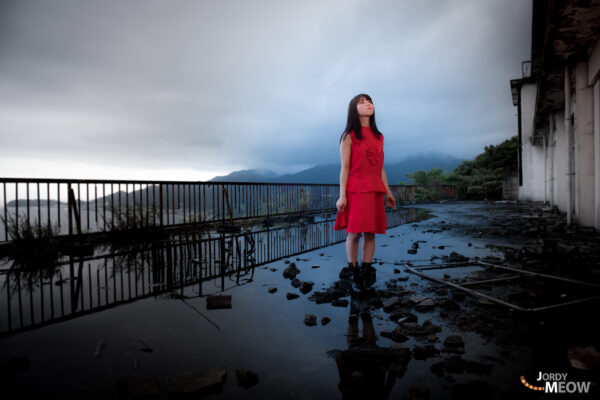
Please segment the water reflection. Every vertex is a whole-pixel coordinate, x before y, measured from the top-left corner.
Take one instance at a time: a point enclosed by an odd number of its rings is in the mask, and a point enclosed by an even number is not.
[[[383,348],[376,344],[378,337],[373,323],[372,310],[381,307],[381,300],[376,289],[370,286],[376,279],[376,272],[372,271],[366,278],[366,281],[356,290],[351,290],[351,298],[347,334],[347,350],[332,350],[328,354],[334,358],[338,369],[339,379],[338,387],[343,399],[388,399],[397,379],[403,376],[410,358],[410,351],[406,348]]]
[[[84,315],[145,298],[166,296],[187,299],[222,292],[236,286],[247,284],[253,280],[255,267],[280,259],[345,241],[345,232],[333,230],[334,219],[309,223],[303,223],[277,228],[267,228],[255,231],[249,230],[234,235],[189,233],[177,233],[145,245],[120,248],[97,248],[93,255],[80,257],[72,256],[61,257],[60,261],[43,269],[23,267],[18,260],[5,260],[6,269],[0,272],[0,335],[7,335]],[[421,210],[410,208],[388,214],[388,228],[424,217]]]

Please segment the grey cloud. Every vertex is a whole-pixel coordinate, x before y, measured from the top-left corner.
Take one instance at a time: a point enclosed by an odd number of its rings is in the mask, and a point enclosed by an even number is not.
[[[477,154],[484,145],[511,137],[515,126],[507,81],[519,75],[520,62],[528,53],[530,5],[521,1],[328,1],[322,2],[171,1],[103,1],[52,1],[5,2],[0,27],[0,154],[64,155],[83,160],[102,160],[125,166],[200,168],[205,166],[284,169],[338,161],[337,141],[345,123],[347,103],[352,96],[363,91],[374,96],[379,125],[386,135],[386,160],[399,159],[415,151],[432,150],[467,157]]]

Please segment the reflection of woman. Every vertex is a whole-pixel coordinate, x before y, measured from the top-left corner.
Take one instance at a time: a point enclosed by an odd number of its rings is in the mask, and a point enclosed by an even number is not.
[[[389,372],[386,380],[386,361],[382,359],[378,360],[377,351],[379,347],[375,344],[377,337],[373,324],[372,317],[367,304],[361,300],[367,300],[369,296],[364,296],[366,292],[356,292],[352,295],[347,338],[348,350],[337,353],[336,360],[340,380],[338,387],[344,399],[387,399],[395,383],[396,378],[393,373]],[[362,336],[359,335],[359,317],[362,324]],[[372,289],[370,295],[374,294]]]
[[[384,157],[383,146],[384,138],[377,128],[375,121],[374,108],[371,98],[365,94],[359,94],[350,101],[346,128],[343,133],[340,140],[341,167],[340,178],[340,196],[336,203],[338,212],[334,229],[340,230],[345,228],[347,233],[346,246],[347,259],[356,281],[363,274],[372,269],[372,260],[375,248],[375,233],[384,234],[386,229],[386,219],[384,201],[386,205],[395,209],[395,199],[390,190],[385,172],[383,168]],[[358,248],[361,235],[363,236],[362,263],[360,272],[357,265],[358,259]]]

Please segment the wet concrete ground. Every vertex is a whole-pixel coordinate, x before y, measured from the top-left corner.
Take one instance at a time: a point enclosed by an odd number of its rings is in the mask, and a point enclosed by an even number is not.
[[[415,265],[437,262],[454,252],[473,260],[482,259],[598,283],[598,238],[590,232],[565,229],[561,216],[529,204],[497,204],[486,202],[427,204],[435,216],[425,221],[402,225],[376,237],[376,279],[370,288],[351,288],[338,276],[346,260],[343,243],[258,267],[249,282],[227,289],[232,308],[207,310],[206,298],[190,290],[183,296],[161,295],[0,339],[0,383],[6,396],[20,398],[27,394],[60,395],[64,397],[117,398],[115,386],[123,376],[156,377],[160,398],[170,398],[169,377],[208,368],[225,367],[227,376],[219,392],[204,398],[295,398],[302,399],[365,398],[460,399],[469,398],[557,398],[553,395],[527,389],[521,382],[521,375],[534,386],[539,372],[568,373],[568,380],[591,382],[589,399],[598,394],[598,360],[586,360],[588,371],[571,367],[568,349],[593,347],[600,350],[600,336],[596,325],[598,301],[539,313],[524,313],[486,302],[407,272],[403,267],[407,262]],[[480,288],[484,292],[527,307],[536,307],[599,294],[598,290],[531,279]],[[492,276],[477,266],[422,271],[455,282],[465,279],[488,279]],[[299,270],[298,280],[315,283],[307,294],[282,274],[293,262]],[[236,369],[253,370],[259,377],[258,383],[246,389],[237,383]],[[316,301],[328,290],[338,301]],[[316,325],[305,324],[306,314],[316,315]],[[288,300],[288,293],[298,294],[298,298]],[[414,255],[407,251],[419,243]],[[331,320],[323,326],[323,317]],[[565,398],[577,398],[575,392]]]

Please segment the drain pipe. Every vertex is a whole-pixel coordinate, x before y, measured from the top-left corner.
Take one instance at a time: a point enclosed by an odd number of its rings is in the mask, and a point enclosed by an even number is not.
[[[571,104],[571,87],[570,70],[568,65],[566,64],[564,74],[564,90],[565,102],[564,119],[567,149],[567,224],[572,226],[573,214],[573,170],[572,166],[573,162],[573,152],[572,127]]]

